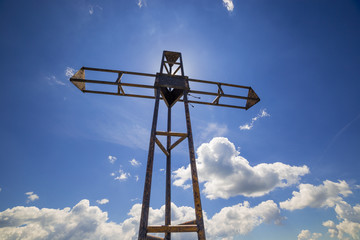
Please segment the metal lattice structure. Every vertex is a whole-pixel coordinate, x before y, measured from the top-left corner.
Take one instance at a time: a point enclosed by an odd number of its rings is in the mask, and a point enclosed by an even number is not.
[[[251,87],[225,83],[191,79],[186,76],[185,77],[181,53],[168,51],[164,51],[163,54],[159,73],[153,74],[83,67],[70,78],[71,82],[84,93],[93,93],[155,99],[155,103],[153,117],[146,171],[141,215],[138,240],[155,239],[162,239],[171,240],[171,232],[196,232],[199,240],[206,240],[205,231],[196,164],[194,146],[191,125],[189,107],[189,103],[210,105],[243,109],[247,110],[260,100]],[[188,139],[189,154],[196,219],[177,225],[171,225],[171,151],[186,138]],[[165,209],[165,220],[164,225],[154,226],[149,226],[148,223],[154,156],[155,144],[162,150],[166,157],[166,176]],[[176,102],[183,102],[185,111],[187,133],[173,132],[171,129],[171,109]],[[168,109],[167,122],[167,131],[157,131],[157,124],[160,99],[164,101]],[[85,71],[91,71],[117,74],[117,79],[113,81],[90,80],[85,78]],[[123,75],[133,75],[149,77],[155,77],[155,81],[154,85],[150,85],[135,83],[128,83],[122,82]],[[217,92],[191,90],[189,84],[191,82],[217,86]],[[154,89],[155,95],[143,94],[131,94],[124,90],[126,87],[139,88]],[[108,91],[88,90],[85,83],[115,86],[115,91]],[[244,89],[248,91],[246,96],[226,94],[223,89],[224,86],[234,89]],[[216,97],[211,101],[189,100],[187,96],[191,93]],[[246,100],[245,104],[228,104],[220,103],[221,98]],[[166,136],[166,147],[160,142],[157,136]],[[165,233],[164,238],[149,235],[148,233]],[[175,142],[171,142],[174,137],[178,138]]]

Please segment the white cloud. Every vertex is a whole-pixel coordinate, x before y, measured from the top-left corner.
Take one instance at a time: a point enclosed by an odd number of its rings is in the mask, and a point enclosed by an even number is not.
[[[115,174],[111,176],[116,176],[114,179],[116,180],[123,181],[127,180],[128,178],[129,176],[130,178],[130,173],[128,173],[124,172],[121,168],[118,172],[118,176],[117,177],[115,173],[113,173]]]
[[[234,236],[239,234],[244,235],[248,233],[258,226],[263,223],[269,223],[273,222],[277,224],[281,222],[282,218],[280,215],[280,211],[277,206],[272,200],[270,200],[261,203],[257,206],[251,208],[249,203],[246,200],[242,205],[241,203],[230,207],[226,207],[222,209],[219,213],[217,213],[210,219],[205,222],[210,239],[230,239]]]
[[[352,193],[348,184],[344,181],[339,181],[338,183],[327,180],[320,185],[316,186],[309,184],[299,184],[299,192],[294,191],[292,198],[280,203],[280,207],[286,209],[291,210],[302,209],[306,207],[318,208],[319,207],[334,207],[336,203],[340,202],[342,199],[341,195],[345,197]]]
[[[252,120],[250,124],[245,124],[239,127],[241,131],[242,130],[249,130],[253,128],[255,122],[259,119],[264,117],[268,117],[271,115],[266,112],[266,109],[262,109],[264,110],[261,110],[259,114],[256,117],[252,118]]]
[[[141,165],[140,161],[139,163],[134,157],[131,161],[129,161],[131,165],[136,167]]]
[[[320,233],[312,233],[308,230],[302,230],[298,236],[298,240],[315,240],[321,237],[323,235]]]
[[[360,205],[358,204],[353,207],[345,201],[341,201],[336,203],[335,210],[338,220],[342,222],[336,225],[333,221],[329,220],[325,222],[323,222],[323,226],[327,227],[330,237],[337,238],[341,240],[349,239],[348,236],[350,236],[354,239],[359,240],[360,238]]]
[[[65,71],[65,76],[70,78],[71,77],[75,74],[75,69],[70,67],[67,67]]]
[[[138,7],[141,8],[142,8],[142,7],[147,5],[146,0],[138,0],[137,3]]]
[[[123,226],[112,222],[107,222],[108,216],[106,212],[102,212],[97,206],[90,206],[88,200],[82,200],[70,210],[70,208],[58,209],[52,209],[44,208],[40,209],[36,207],[26,207],[20,206],[8,209],[0,213],[1,224],[0,231],[0,235],[4,240],[17,239],[44,239],[48,240],[53,239],[63,240],[68,239],[89,239],[93,240],[98,239],[115,239],[124,234]],[[131,235],[124,235],[124,239],[131,239]]]
[[[94,12],[94,10],[93,6],[89,6],[89,13],[91,16]]]
[[[205,182],[203,191],[208,199],[222,198],[227,199],[233,196],[242,195],[252,197],[262,196],[268,193],[278,187],[286,187],[298,183],[300,177],[310,172],[307,166],[291,166],[278,162],[269,164],[265,163],[259,164],[255,166],[250,166],[249,162],[244,158],[240,156],[240,154],[235,148],[234,144],[230,142],[227,138],[219,138],[212,139],[209,143],[202,144],[197,150],[198,159],[196,159],[199,178],[199,182]],[[187,181],[190,180],[190,164],[186,167],[181,167],[173,172],[174,184],[176,186],[184,187]]]
[[[64,86],[65,84],[65,83],[57,79],[54,75],[51,75],[45,78],[47,79],[49,84],[52,85],[54,85],[55,84]]]
[[[232,12],[234,8],[233,0],[223,0],[223,4],[229,12]]]
[[[110,201],[107,199],[102,199],[100,200],[96,200],[97,203],[101,205],[106,204]]]
[[[0,234],[4,240],[17,239],[42,239],[46,240],[55,239],[61,240],[70,239],[87,239],[91,240],[100,239],[106,239],[111,240],[118,239],[120,235],[123,239],[136,239],[141,211],[141,204],[134,204],[128,214],[129,217],[119,224],[108,221],[108,214],[96,206],[90,206],[89,201],[85,199],[82,200],[72,208],[54,209],[20,206],[0,212]],[[229,239],[236,235],[248,233],[257,226],[265,222],[269,223],[273,222],[278,223],[281,219],[277,205],[272,201],[261,202],[258,206],[251,208],[248,202],[224,208],[212,218],[209,220],[204,212],[205,227],[207,231],[207,237],[209,240],[218,238]],[[184,206],[179,207],[172,203],[172,223],[176,224],[195,219],[194,209],[190,207]],[[158,225],[163,224],[164,219],[165,205],[158,209],[150,208],[149,219],[149,225]],[[195,239],[195,233],[186,233],[181,235],[182,239]],[[173,236],[173,240],[180,239],[179,234]]]
[[[28,198],[27,202],[30,203],[28,202],[32,202],[39,199],[39,196],[33,192],[26,192],[25,195],[29,196],[26,198]]]
[[[104,9],[100,6],[98,5],[92,6],[94,5],[89,5],[89,10],[88,11],[90,15],[93,15],[95,13],[95,9],[98,9],[96,11],[100,10],[101,11]]]
[[[139,176],[137,175],[135,175],[135,179],[137,183],[139,180]]]
[[[110,156],[108,156],[109,162],[113,164],[117,159],[115,156],[108,155]]]

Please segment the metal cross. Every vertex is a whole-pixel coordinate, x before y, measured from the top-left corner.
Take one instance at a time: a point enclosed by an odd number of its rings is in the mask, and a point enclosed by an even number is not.
[[[188,78],[184,73],[183,63],[181,53],[168,51],[164,51],[163,54],[159,73],[153,74],[83,67],[70,78],[71,82],[84,93],[93,93],[155,99],[153,118],[150,139],[142,206],[138,238],[140,240],[155,239],[162,239],[171,240],[171,232],[197,232],[198,240],[206,240],[205,231],[196,164],[194,146],[191,126],[189,108],[189,103],[210,105],[243,109],[247,110],[261,100],[250,86],[248,87],[239,85],[193,79]],[[177,225],[171,225],[171,150],[187,138],[188,140],[190,162],[196,219]],[[155,142],[166,156],[166,180],[165,213],[165,224],[157,226],[148,226],[148,222],[154,155]],[[175,132],[171,131],[171,108],[177,102],[184,102],[187,131],[186,133]],[[159,100],[163,100],[168,108],[167,131],[157,131],[157,124],[159,105]],[[114,81],[90,80],[85,78],[85,71],[91,71],[117,74],[117,79]],[[121,80],[124,75],[133,75],[151,77],[155,77],[155,81],[154,85],[150,85],[135,83],[126,83]],[[204,84],[207,86],[212,85],[217,87],[217,92],[211,91],[190,90],[189,82]],[[132,94],[125,92],[124,87],[139,89],[141,88],[154,89],[155,95],[143,94]],[[115,91],[106,91],[90,90],[86,88],[86,83],[99,85],[109,85],[113,86]],[[188,95],[191,93],[203,96],[211,96],[215,97],[212,101],[188,100]],[[237,89],[243,89],[247,90],[247,96],[228,94],[224,93],[225,88],[232,90]],[[220,99],[239,99],[246,102],[244,104],[224,103],[220,103]],[[165,148],[156,136],[167,136],[166,147]],[[165,233],[164,238],[149,235],[148,233]],[[179,137],[173,144],[172,137]]]

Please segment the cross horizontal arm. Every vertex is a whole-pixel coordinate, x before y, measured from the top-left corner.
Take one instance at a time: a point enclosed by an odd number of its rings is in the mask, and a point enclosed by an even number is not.
[[[84,93],[90,93],[114,95],[144,98],[151,99],[155,99],[154,95],[146,94],[128,94],[123,87],[127,87],[147,89],[152,89],[157,88],[153,85],[135,83],[127,83],[121,81],[123,75],[133,75],[149,77],[156,77],[156,74],[152,74],[136,72],[114,70],[97,68],[83,67],[69,79],[70,81]],[[194,79],[185,79],[189,82],[195,82],[199,83],[216,85],[218,88],[218,92],[212,92],[196,90],[188,90],[188,92],[202,96],[216,96],[213,101],[188,100],[189,103],[198,104],[244,109],[248,109],[261,100],[258,97],[251,87],[233,84],[225,83]],[[85,79],[85,70],[92,71],[110,73],[118,73],[118,78],[113,81],[93,80]],[[91,90],[86,88],[86,83],[91,84],[112,85],[116,88],[114,92],[108,91]],[[243,96],[231,94],[226,94],[222,88],[222,86],[233,88],[239,88],[248,90],[247,96]],[[220,99],[237,99],[246,100],[246,105],[242,106],[238,104],[232,104],[220,103]],[[184,102],[183,97],[177,101]]]
[[[82,69],[87,70],[94,71],[105,72],[116,73],[120,73],[132,75],[146,76],[151,77],[156,77],[156,74],[143,73],[137,72],[126,71],[114,70],[106,69],[96,68],[86,67],[82,67]]]

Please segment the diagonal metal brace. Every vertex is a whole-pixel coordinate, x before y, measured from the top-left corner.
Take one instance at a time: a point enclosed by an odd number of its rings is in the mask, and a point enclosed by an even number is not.
[[[174,143],[170,146],[170,150],[172,150],[174,148],[184,140],[187,136],[184,136],[180,138]]]
[[[169,156],[169,153],[158,139],[157,136],[155,139],[156,143],[161,150],[163,151],[166,156]]]

